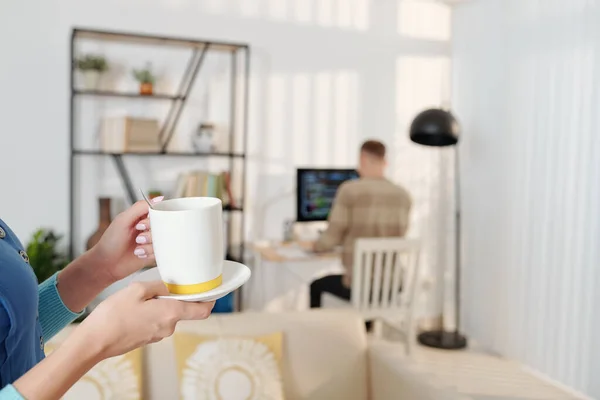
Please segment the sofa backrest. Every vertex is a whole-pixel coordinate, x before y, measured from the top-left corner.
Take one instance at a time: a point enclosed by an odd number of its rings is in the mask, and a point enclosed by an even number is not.
[[[187,332],[207,336],[240,337],[251,337],[279,332],[283,332],[282,373],[286,400],[330,400],[334,399],[355,400],[363,400],[368,398],[367,360],[367,342],[363,319],[353,311],[327,310],[313,311],[289,313],[241,313],[211,316],[208,320],[199,322],[183,322],[178,325],[177,332]],[[179,389],[174,352],[173,338],[169,338],[147,347],[145,361],[145,397],[149,400],[179,399]]]

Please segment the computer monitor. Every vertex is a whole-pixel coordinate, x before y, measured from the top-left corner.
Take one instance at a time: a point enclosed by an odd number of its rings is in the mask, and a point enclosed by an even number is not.
[[[359,175],[356,170],[350,169],[306,169],[302,168],[297,170],[297,222],[322,221],[326,221],[329,215],[338,187],[344,182],[348,180],[357,179]]]

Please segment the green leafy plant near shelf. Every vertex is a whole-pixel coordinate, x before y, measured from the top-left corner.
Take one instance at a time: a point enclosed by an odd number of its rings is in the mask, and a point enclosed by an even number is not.
[[[69,262],[68,256],[59,249],[59,243],[63,236],[55,234],[52,230],[42,229],[38,229],[34,234],[30,242],[27,244],[26,251],[29,258],[29,262],[32,267],[37,278],[40,283],[51,277],[51,276],[65,267]]]
[[[133,71],[133,75],[136,80],[141,84],[154,84],[156,79],[156,78],[152,72],[149,64],[146,68],[140,69],[134,69]]]
[[[108,70],[108,64],[104,56],[98,55],[89,54],[77,60],[77,68],[83,71],[96,71],[101,73]]]

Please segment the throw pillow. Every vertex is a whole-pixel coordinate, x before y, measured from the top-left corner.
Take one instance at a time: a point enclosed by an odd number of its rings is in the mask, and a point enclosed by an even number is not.
[[[110,400],[114,399],[127,400],[139,400],[143,399],[142,392],[142,351],[138,349],[124,355],[114,357],[104,360],[95,366],[87,373],[72,387],[69,390],[62,399],[65,400]],[[57,346],[53,344],[46,344],[45,352],[48,356]]]
[[[280,370],[282,349],[282,333],[277,333],[256,337],[209,337],[181,332],[176,333],[174,339],[181,397],[184,400],[284,400],[283,388]]]

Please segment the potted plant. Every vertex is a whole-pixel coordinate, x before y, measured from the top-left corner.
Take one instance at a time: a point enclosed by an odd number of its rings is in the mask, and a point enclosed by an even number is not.
[[[134,69],[133,74],[134,78],[139,82],[140,86],[140,95],[153,95],[153,86],[155,82],[155,77],[151,70],[150,63],[145,68],[141,69]]]
[[[161,191],[157,190],[150,190],[148,194],[148,198],[151,200],[157,197],[159,197],[163,195]]]
[[[40,283],[46,280],[52,276],[57,272],[65,268],[70,261],[64,252],[59,249],[59,243],[63,236],[55,234],[52,230],[42,229],[38,229],[34,234],[27,246],[26,251],[29,258],[29,262],[37,278]],[[87,310],[84,310],[84,313],[73,322],[76,323],[83,321],[87,315]]]
[[[108,70],[108,64],[104,56],[100,55],[88,54],[83,57],[78,59],[76,63],[78,69],[82,72],[86,89],[94,90],[98,89],[101,77],[104,72]]]
[[[69,261],[65,253],[59,249],[59,243],[62,237],[56,234],[51,230],[43,229],[38,229],[34,234],[30,242],[27,244],[26,251],[29,258],[29,262],[40,283],[44,281],[65,267]]]

